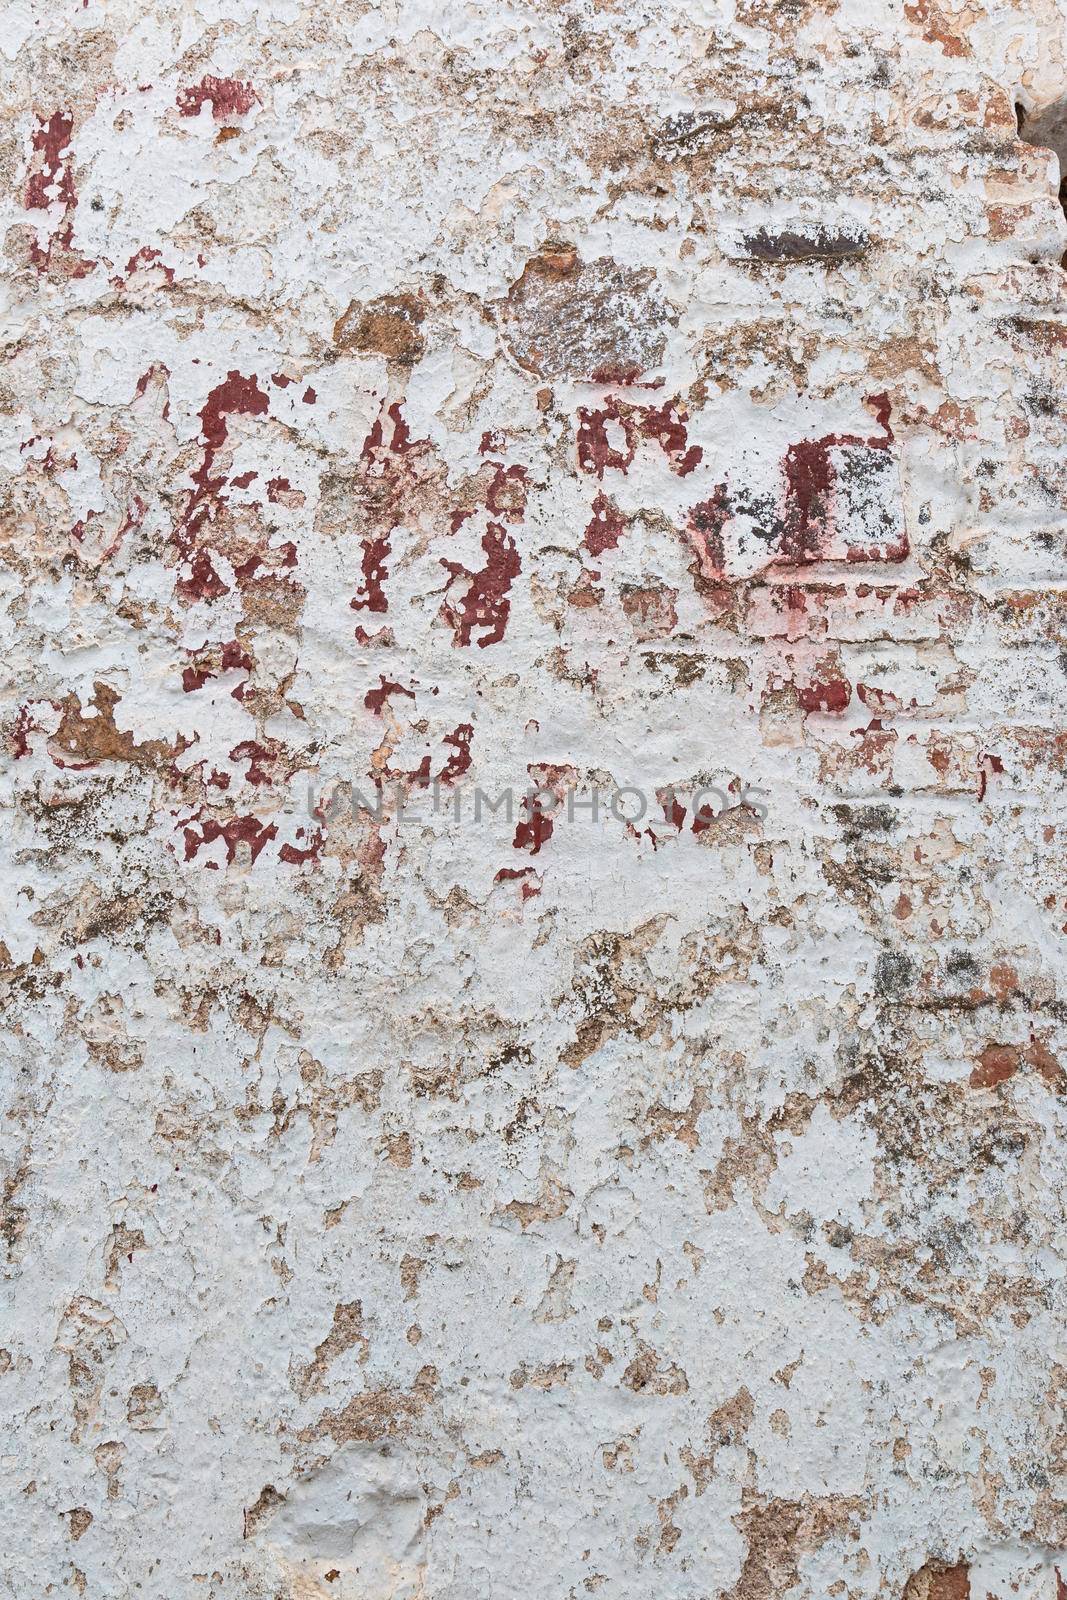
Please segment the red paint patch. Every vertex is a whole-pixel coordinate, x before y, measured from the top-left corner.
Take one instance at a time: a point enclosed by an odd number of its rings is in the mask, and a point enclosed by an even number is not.
[[[542,845],[550,839],[554,830],[554,816],[544,808],[544,804],[539,794],[523,798],[522,805],[528,816],[518,822],[513,841],[513,848],[526,850],[535,855],[539,853]]]
[[[882,434],[869,437],[850,434],[829,434],[817,439],[802,441],[789,447],[783,461],[783,472],[786,483],[784,514],[785,528],[780,546],[779,559],[794,564],[810,564],[826,558],[824,546],[828,534],[837,475],[831,456],[831,450],[847,447],[884,451],[892,444],[894,437],[890,422],[890,402],[886,394],[868,396],[867,402],[873,409]],[[880,555],[882,560],[898,560],[908,553],[906,537],[900,549],[895,545]],[[852,561],[872,560],[871,553],[854,546],[848,550],[847,560]]]
[[[692,571],[697,584],[720,585],[725,579],[725,552],[723,534],[731,513],[727,489],[725,483],[717,486],[711,498],[692,507],[687,518],[685,537],[696,558]]]
[[[694,470],[704,456],[700,446],[688,446],[686,425],[688,415],[680,404],[667,401],[663,406],[656,408],[643,408],[640,424],[640,431],[645,438],[656,441],[667,456],[672,469],[680,476],[686,476]]]
[[[787,484],[787,531],[782,543],[782,554],[788,559],[799,562],[812,562],[819,557],[819,537],[824,528],[827,508],[825,502],[833,485],[835,477],[829,454],[830,447],[841,442],[841,436],[829,435],[816,441],[808,441],[790,446],[783,463]]]
[[[267,565],[267,556],[276,557],[267,568],[269,572],[294,568],[297,563],[296,546],[291,540],[279,546],[272,547],[265,552],[256,552],[244,561],[234,567],[235,576],[241,585],[250,582],[260,567]]]
[[[62,203],[66,209],[73,209],[77,204],[73,175],[63,153],[70,148],[73,129],[73,114],[57,111],[48,119],[39,119],[39,124],[32,134],[32,148],[39,160],[38,168],[28,178],[24,193],[24,205],[27,210],[46,209],[53,203]]]
[[[368,690],[364,700],[364,705],[376,715],[380,716],[386,700],[394,693],[403,695],[415,700],[414,688],[407,688],[395,681],[387,681],[384,676],[380,675],[380,688]]]
[[[217,573],[212,563],[210,551],[201,548],[188,564],[187,575],[178,580],[176,587],[181,598],[188,601],[214,600],[230,592],[228,586]]]
[[[383,775],[392,781],[403,781],[415,787],[426,788],[433,782],[449,785],[455,782],[470,768],[473,724],[461,724],[450,733],[444,735],[443,742],[452,746],[452,752],[435,775],[431,770],[431,755],[424,756],[418,767],[412,771],[403,771],[387,766],[383,768]]]
[[[212,390],[200,412],[201,431],[205,444],[205,458],[193,481],[201,493],[215,492],[225,481],[224,477],[213,481],[209,476],[211,466],[218,451],[224,445],[227,435],[226,417],[237,414],[252,415],[266,415],[268,408],[268,396],[259,388],[258,379],[253,375],[247,377],[232,369],[225,379]]]
[[[260,389],[255,375],[246,377],[233,369],[209,394],[199,414],[204,451],[202,464],[193,475],[193,487],[181,524],[174,537],[179,552],[189,563],[189,573],[178,580],[177,590],[182,599],[212,599],[230,591],[214,570],[208,550],[196,548],[197,538],[226,482],[225,476],[211,477],[211,468],[227,437],[227,417],[237,414],[266,415],[269,397]]]
[[[246,114],[259,98],[251,83],[230,78],[221,78],[207,75],[197,84],[180,90],[175,101],[182,116],[187,117],[197,116],[205,103],[210,103],[214,120],[220,123]]]
[[[522,520],[525,510],[528,485],[528,477],[525,467],[515,464],[506,468],[502,464],[494,463],[494,476],[486,491],[485,502],[487,509],[495,515],[504,517],[511,521]]]
[[[454,783],[469,770],[472,761],[471,746],[473,735],[473,725],[469,723],[460,725],[450,733],[445,735],[445,742],[453,747],[453,753],[449,756],[438,777],[439,782],[449,784]]]
[[[807,713],[816,712],[841,713],[849,706],[852,696],[851,685],[840,673],[833,661],[827,661],[815,670],[823,675],[813,678],[811,682],[797,689],[797,699],[800,709]]]
[[[579,406],[578,413],[577,449],[579,466],[585,472],[594,473],[600,480],[608,468],[626,472],[635,457],[636,445],[631,430],[620,415],[615,401],[610,398],[607,406],[599,411]],[[612,422],[618,423],[623,429],[625,449],[617,449],[610,441],[607,425]]]
[[[474,479],[470,480],[463,486],[462,501],[451,511],[449,532],[454,533],[482,507],[510,522],[523,521],[528,490],[528,475],[525,468],[517,464],[506,468],[501,462],[484,464]]]
[[[361,446],[361,458],[372,461],[376,460],[383,450],[402,456],[409,450],[415,448],[416,442],[411,440],[410,429],[403,416],[400,402],[394,402],[388,407],[387,414],[393,426],[390,440],[386,444],[383,417],[380,412]]]
[[[388,537],[381,537],[362,541],[363,556],[362,567],[364,581],[362,589],[350,603],[350,608],[357,611],[365,609],[375,613],[385,613],[388,609],[388,602],[384,589],[384,583],[388,575],[386,559],[391,552],[391,545]]]
[[[73,255],[73,215],[78,203],[69,151],[73,130],[73,113],[56,111],[49,119],[40,118],[31,138],[34,155],[34,169],[27,178],[23,196],[24,207],[28,210],[46,210],[55,203],[63,206],[62,222],[44,250],[36,238],[31,248],[31,260],[38,273],[45,274],[55,265],[65,277],[77,279],[87,276],[98,263]],[[60,261],[53,260],[55,250],[61,253]]]
[[[531,876],[536,877],[536,870],[530,867],[521,869],[507,868],[500,869],[494,876],[494,884],[516,880],[523,880]],[[524,902],[541,894],[541,889],[539,885],[533,883],[521,882],[521,897]]]
[[[270,783],[271,775],[267,769],[276,760],[276,752],[253,740],[244,740],[229,751],[229,756],[232,761],[239,762],[247,760],[249,765],[245,775],[245,781],[253,785],[265,785]]]
[[[996,774],[1003,774],[1005,770],[1003,761],[995,754],[983,751],[979,758],[978,769],[978,790],[977,797],[979,801],[984,800],[987,791],[989,776]]]
[[[481,649],[502,641],[510,611],[509,593],[513,581],[522,568],[514,541],[500,524],[491,522],[480,544],[486,556],[486,565],[474,574],[458,563],[442,560],[441,564],[450,574],[441,614],[453,631],[453,644],[458,647],[470,645],[475,627],[489,630],[476,641]],[[458,609],[446,596],[456,580],[468,580],[468,588]]]
[[[243,670],[249,673],[254,665],[252,659],[235,640],[223,645],[218,665],[211,664],[211,655],[207,655],[199,662],[184,669],[182,678],[183,688],[186,693],[194,692],[200,689],[208,679],[231,670]]]
[[[589,381],[598,384],[625,387],[637,384],[642,376],[643,368],[636,364],[625,364],[621,362],[609,362],[599,366],[591,372]]]
[[[162,260],[162,252],[156,248],[144,246],[129,258],[124,275],[111,278],[112,285],[117,288],[123,287],[124,282],[142,267],[147,268]],[[174,283],[175,273],[173,268],[160,265],[160,269],[169,285]]]
[[[363,585],[351,605],[352,609],[385,613],[389,608],[384,586],[388,573],[385,563],[391,549],[391,532],[403,518],[408,497],[419,484],[418,461],[429,449],[429,441],[412,439],[399,402],[394,402],[387,407],[383,405],[361,447],[361,488],[366,512],[381,531],[362,541]]]
[[[513,840],[513,848],[527,850],[535,856],[552,835],[556,818],[567,783],[573,784],[577,776],[574,768],[552,765],[543,765],[538,767],[530,766],[527,770],[536,787],[522,799],[522,809],[527,815],[518,822]],[[549,807],[548,795],[554,796],[557,805]]]
[[[634,459],[638,443],[641,438],[657,443],[667,457],[671,470],[680,476],[687,476],[701,461],[703,452],[700,446],[688,446],[687,427],[688,415],[680,402],[669,401],[658,407],[631,405],[610,395],[602,408],[594,410],[586,407],[578,408],[577,454],[580,468],[601,478],[609,468],[626,472]],[[622,430],[625,448],[619,449],[610,442],[609,424]]]
[[[679,830],[683,827],[686,816],[686,808],[678,799],[673,790],[661,791],[657,790],[657,796],[661,805],[665,821]]]
[[[295,831],[298,839],[309,838],[310,842],[305,848],[287,842],[282,844],[278,852],[279,860],[288,864],[302,864],[308,861],[317,860],[322,850],[325,841],[321,830],[316,829],[310,834],[302,827]]]
[[[39,731],[39,726],[31,717],[28,706],[21,706],[8,731],[8,739],[11,756],[16,761],[31,753],[28,735],[31,731]]]
[[[253,814],[232,818],[224,824],[210,818],[201,823],[199,834],[194,826],[184,826],[185,862],[193,860],[201,848],[221,838],[225,843],[227,863],[232,863],[236,858],[238,844],[248,844],[253,864],[267,843],[277,836],[277,825],[263,824]]]
[[[357,626],[354,632],[354,638],[359,645],[365,648],[372,648],[390,649],[395,648],[396,642],[395,637],[391,629],[387,627],[383,627],[373,634],[369,633],[361,626]]]
[[[591,519],[584,532],[583,543],[595,558],[606,550],[616,548],[627,526],[625,518],[613,501],[599,491],[593,503]]]

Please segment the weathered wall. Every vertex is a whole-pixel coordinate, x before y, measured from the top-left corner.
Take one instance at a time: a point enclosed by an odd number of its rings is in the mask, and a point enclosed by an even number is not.
[[[558,2],[14,0],[3,21],[4,367],[4,1210],[5,1596],[111,1600],[565,1600],[1065,1597],[1064,1420],[1065,763],[1067,238],[1054,155],[1067,89],[1063,0]],[[649,797],[645,816],[591,815],[566,803],[628,785]],[[474,818],[472,796],[535,783],[544,794]],[[381,818],[347,805],[343,782],[386,795]]]

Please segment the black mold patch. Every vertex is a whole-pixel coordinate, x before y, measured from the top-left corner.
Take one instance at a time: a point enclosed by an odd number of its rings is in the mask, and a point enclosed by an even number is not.
[[[879,994],[891,999],[898,999],[910,988],[915,972],[915,965],[912,959],[900,952],[884,951],[878,956],[874,976],[874,987]]]
[[[873,833],[888,833],[894,829],[898,821],[898,813],[893,807],[881,804],[854,807],[841,803],[834,805],[831,809],[838,822],[845,826],[853,837]]]

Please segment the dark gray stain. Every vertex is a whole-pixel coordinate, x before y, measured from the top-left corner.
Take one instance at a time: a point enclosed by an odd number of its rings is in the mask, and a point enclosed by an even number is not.
[[[764,229],[743,238],[743,246],[750,259],[771,263],[790,263],[810,260],[832,262],[854,259],[863,255],[869,247],[869,236],[863,231],[853,233],[833,232],[821,228],[803,232],[788,230],[774,234]]]

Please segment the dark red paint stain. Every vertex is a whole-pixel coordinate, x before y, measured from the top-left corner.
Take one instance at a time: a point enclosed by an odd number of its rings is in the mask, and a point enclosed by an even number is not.
[[[527,470],[518,463],[506,468],[502,462],[494,462],[481,469],[475,481],[478,491],[477,497],[469,503],[456,506],[450,515],[450,532],[454,533],[483,507],[495,515],[511,522],[523,521],[529,484]],[[491,467],[492,478],[486,484],[484,474]]]
[[[473,724],[468,723],[457,726],[451,733],[445,735],[445,742],[453,747],[453,752],[447,759],[438,776],[438,781],[448,784],[454,783],[469,770],[472,762],[471,747],[473,736]]]
[[[393,426],[390,440],[386,444],[383,416],[380,411],[361,447],[361,458],[372,461],[379,460],[382,451],[402,456],[408,451],[416,448],[418,441],[412,441],[409,426],[403,417],[400,402],[393,402],[388,408],[386,413]]]
[[[260,388],[256,376],[245,376],[232,369],[225,379],[213,388],[200,412],[201,432],[205,447],[203,464],[193,476],[199,498],[215,495],[226,481],[224,477],[211,479],[210,471],[216,455],[227,439],[227,417],[231,415],[266,415],[268,408],[268,397]]]
[[[371,634],[361,626],[357,626],[354,632],[354,638],[359,645],[365,648],[394,648],[396,641],[391,629],[384,627]]]
[[[31,753],[28,735],[31,731],[39,731],[39,725],[32,719],[28,706],[24,705],[19,709],[8,734],[10,750],[13,759],[18,760]]]
[[[213,599],[230,591],[215,570],[209,553],[205,548],[196,549],[199,535],[207,522],[226,482],[225,476],[212,477],[211,468],[227,437],[227,418],[232,415],[266,415],[269,397],[260,389],[256,376],[245,376],[232,369],[225,379],[211,390],[200,412],[203,461],[193,476],[193,487],[181,522],[173,540],[189,569],[177,582],[177,592],[184,600]]]
[[[684,824],[687,812],[686,808],[678,799],[672,790],[665,792],[657,792],[662,808],[665,821],[680,830]]]
[[[470,645],[474,628],[488,629],[477,641],[480,649],[502,641],[510,611],[509,593],[514,579],[522,568],[514,540],[499,523],[491,523],[480,544],[486,556],[486,565],[474,574],[460,564],[442,559],[441,564],[450,573],[442,615],[453,630],[453,644],[458,647]],[[456,580],[467,580],[466,592],[458,608],[446,597]]]
[[[291,541],[285,541],[282,545],[270,548],[266,553],[256,552],[234,568],[235,576],[240,584],[250,582],[260,567],[266,564],[267,554],[278,558],[268,570],[273,571],[291,569],[297,565],[297,556],[295,544]]]
[[[518,821],[513,841],[513,848],[526,850],[535,855],[539,853],[542,845],[550,839],[554,830],[555,820],[551,812],[545,810],[542,798],[536,795],[523,798],[522,807],[527,813],[527,817]]]
[[[385,613],[388,609],[388,602],[384,589],[384,583],[388,575],[386,560],[391,552],[391,545],[388,536],[382,536],[362,541],[362,560],[363,586],[350,603],[350,608],[357,611],[365,609],[375,613]]]
[[[232,863],[236,858],[238,844],[248,843],[253,864],[266,845],[277,836],[277,825],[263,824],[253,814],[233,818],[223,824],[210,817],[201,823],[199,832],[189,824],[184,827],[185,862],[194,859],[200,849],[221,838],[225,841],[227,863]]]
[[[829,434],[817,439],[802,441],[789,447],[783,461],[783,472],[786,483],[784,515],[785,528],[780,546],[779,559],[795,564],[810,564],[824,558],[823,544],[827,533],[836,474],[830,453],[834,448],[859,447],[887,451],[895,438],[890,423],[890,403],[887,394],[881,393],[866,398],[883,433],[869,437],[852,434]],[[848,559],[860,561],[871,559],[869,553],[849,550]],[[887,555],[884,559],[900,559],[900,556]],[[903,554],[908,553],[905,540]]]
[[[698,836],[713,825],[721,813],[714,811],[709,804],[705,803],[697,811],[694,815],[691,828],[692,834]]]
[[[635,363],[627,364],[620,361],[603,363],[591,372],[589,381],[598,384],[625,387],[638,383],[644,369]]]
[[[288,864],[302,864],[308,861],[317,860],[323,848],[325,841],[321,830],[317,829],[311,832],[299,827],[296,831],[296,838],[307,838],[311,841],[307,847],[301,847],[287,842],[282,844],[278,852],[278,859]]]
[[[701,579],[715,585],[725,580],[725,554],[723,534],[731,513],[727,489],[724,483],[717,486],[711,498],[692,507],[687,518],[686,538],[697,559],[693,571],[699,588]]]
[[[221,123],[246,114],[259,98],[251,83],[230,78],[220,78],[207,74],[198,84],[184,88],[178,92],[176,103],[182,116],[187,117],[197,116],[205,103],[210,103],[214,120]]]
[[[601,408],[578,407],[577,452],[580,469],[594,474],[601,479],[608,468],[626,472],[634,459],[638,443],[642,438],[657,444],[667,457],[670,469],[680,476],[687,476],[701,461],[703,454],[701,447],[688,445],[687,414],[678,401],[669,401],[658,407],[632,405],[609,395]],[[615,424],[623,432],[624,448],[620,449],[610,443],[608,424]]]
[[[694,470],[704,456],[700,446],[689,446],[686,427],[687,413],[675,402],[666,402],[663,406],[656,408],[643,408],[640,424],[640,431],[645,438],[657,441],[668,458],[672,469],[680,476],[686,476]]]
[[[263,785],[271,783],[271,774],[268,769],[277,760],[277,752],[271,750],[254,740],[244,740],[229,751],[229,758],[234,762],[248,761],[249,765],[245,775],[245,781],[253,785]]]
[[[61,202],[67,210],[76,207],[77,201],[72,171],[64,158],[64,151],[69,150],[73,129],[73,114],[57,111],[48,119],[39,119],[39,124],[32,134],[32,148],[40,158],[40,166],[28,178],[24,194],[25,209],[47,209],[52,203]],[[51,196],[48,192],[54,185],[57,192]]]
[[[561,785],[567,776],[569,769],[549,765],[536,769],[528,766],[528,773],[537,787],[523,797],[521,808],[526,814],[517,824],[512,844],[513,849],[526,850],[535,856],[552,836],[561,797]],[[553,806],[548,803],[549,794],[555,795],[557,804]],[[540,771],[540,779],[535,778],[535,770]],[[574,778],[572,770],[569,775]]]
[[[381,615],[389,610],[384,586],[388,573],[385,561],[391,552],[391,532],[401,518],[400,508],[405,479],[405,458],[424,451],[429,441],[413,440],[399,401],[382,407],[361,446],[360,456],[366,481],[372,493],[372,513],[383,529],[379,533],[362,541],[363,584],[350,605],[353,610],[368,610]]]
[[[415,700],[414,689],[405,687],[398,682],[386,680],[384,676],[380,675],[380,687],[368,691],[364,699],[364,705],[376,715],[380,716],[384,705],[391,694],[400,694]]]
[[[53,264],[53,251],[73,252],[73,218],[78,203],[71,159],[63,153],[69,151],[73,132],[73,113],[57,111],[48,119],[40,118],[31,138],[36,167],[27,178],[23,196],[24,207],[28,210],[45,210],[57,203],[63,206],[63,216],[59,227],[44,249],[35,237],[30,253],[31,261],[40,275],[46,273]],[[77,279],[87,276],[97,264],[94,260],[73,257],[62,264],[65,275]]]
[[[201,548],[187,564],[187,574],[177,580],[176,589],[181,598],[188,601],[214,600],[230,592],[229,587],[216,571],[212,563],[210,551]]]
[[[816,679],[808,684],[797,689],[797,699],[800,709],[808,713],[821,711],[831,713],[842,713],[852,701],[852,689],[847,680],[837,676],[827,676],[824,680]]]
[[[383,775],[392,781],[405,782],[416,788],[426,788],[433,782],[451,785],[467,772],[471,765],[471,746],[473,735],[473,725],[466,722],[443,736],[443,742],[453,748],[436,774],[432,772],[432,760],[429,754],[425,755],[416,769],[405,771],[386,766],[383,770]]]
[[[978,786],[977,797],[979,801],[984,800],[987,790],[989,777],[993,774],[1004,774],[1005,768],[1002,759],[990,752],[982,752],[979,758],[978,769]]]
[[[583,406],[578,408],[577,450],[579,466],[583,471],[593,473],[601,479],[608,468],[626,472],[636,454],[636,441],[633,437],[633,432],[620,417],[617,406],[610,398],[604,409],[594,410]],[[612,421],[621,423],[624,432],[625,450],[621,450],[612,445],[609,438],[607,424]]]
[[[516,880],[521,880],[531,876],[536,876],[536,870],[531,867],[521,869],[507,868],[500,869],[494,876],[494,883],[498,883]],[[542,891],[539,885],[523,882],[521,886],[521,895],[523,902],[540,895]]]
[[[225,643],[222,648],[219,665],[215,667],[204,662],[184,668],[182,681],[184,691],[190,693],[200,689],[208,679],[228,671],[238,669],[251,672],[253,664],[252,659],[235,640]]]
[[[486,491],[485,500],[486,508],[495,515],[512,520],[522,520],[525,510],[528,486],[528,474],[523,466],[516,464],[506,467],[501,463],[493,463],[494,476]]]
[[[616,548],[627,526],[626,519],[612,500],[599,491],[593,503],[591,519],[583,533],[583,543],[593,556],[598,556],[607,550]]]
[[[123,287],[124,281],[128,280],[141,266],[148,267],[162,260],[162,253],[158,248],[143,246],[130,257],[125,268],[124,275],[116,276],[111,279],[112,285],[117,288]],[[173,285],[175,278],[175,269],[160,264],[160,268],[168,284]]]

